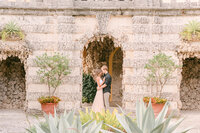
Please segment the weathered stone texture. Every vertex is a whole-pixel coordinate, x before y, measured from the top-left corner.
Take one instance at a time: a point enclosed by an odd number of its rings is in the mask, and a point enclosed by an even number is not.
[[[146,85],[148,84],[145,77],[141,76],[136,76],[132,75],[134,76],[124,76],[123,79],[123,84],[134,84],[143,85],[141,84]],[[168,85],[177,85],[178,84],[177,77],[173,77],[169,79],[166,83]]]
[[[35,51],[40,51],[44,50],[49,51],[55,51],[53,50],[57,49],[57,42],[55,41],[47,41],[39,40],[41,41],[30,40],[32,41],[27,41],[27,44],[29,48]]]
[[[82,65],[82,60],[80,59],[70,59],[69,62],[69,66],[72,67],[81,67]],[[36,67],[37,66],[35,62],[34,61],[36,58],[36,56],[30,56],[27,60],[27,65],[30,67]]]
[[[200,89],[199,74],[200,74],[199,71],[200,68],[199,59],[195,58],[188,58],[183,61],[182,79],[180,88],[180,98],[182,102],[182,109],[186,110],[199,110],[200,108],[200,96],[199,98],[200,93]]]
[[[41,105],[36,99],[33,101],[28,101],[27,106],[27,107],[29,111],[34,110],[41,110]]]
[[[78,76],[68,76],[64,79],[63,80],[64,85],[65,83],[68,84],[69,83],[78,84],[82,82],[81,79],[82,81],[82,76],[80,75]],[[29,83],[40,84],[41,82],[38,76],[29,75],[27,78],[27,81],[25,82]]]
[[[10,57],[0,62],[0,108],[3,109],[23,109],[25,106],[26,94],[25,79],[25,75],[24,66],[17,57]]]
[[[192,7],[199,7],[200,3],[196,1],[178,0],[162,0],[161,2],[157,0],[145,1],[138,0],[134,1],[132,0],[116,1],[110,0],[103,1],[59,0],[43,1],[41,0],[29,3],[9,2],[0,3],[0,30],[8,22],[12,20],[18,23],[26,34],[25,43],[33,52],[27,60],[26,83],[28,105],[28,109],[36,109],[40,110],[40,105],[37,101],[37,98],[48,91],[47,85],[41,84],[36,72],[37,69],[33,59],[45,53],[51,55],[55,52],[61,53],[69,58],[69,63],[72,73],[65,78],[63,83],[56,93],[63,99],[59,105],[59,109],[65,109],[79,108],[81,105],[81,95],[83,52],[84,46],[88,46],[90,41],[94,41],[96,36],[98,38],[99,34],[104,34],[113,39],[114,47],[121,47],[123,59],[119,58],[122,62],[118,63],[116,58],[114,65],[115,72],[113,72],[114,86],[120,88],[114,90],[113,98],[116,102],[119,96],[123,106],[126,109],[134,110],[136,100],[145,96],[155,93],[148,85],[145,79],[147,72],[144,67],[148,60],[158,53],[163,52],[171,56],[177,64],[181,64],[175,53],[177,45],[181,44],[180,32],[186,23],[191,20],[199,20],[200,11]],[[167,83],[164,89],[163,97],[165,97],[173,103],[173,108],[179,108],[180,94],[182,96],[183,107],[192,108],[191,105],[186,105],[184,98],[188,101],[198,94],[197,90],[184,94],[188,91],[186,85],[179,90],[179,87],[181,75],[176,71]],[[196,79],[191,79],[193,86],[190,84],[191,88],[198,88]],[[181,10],[177,10],[186,7],[189,9]],[[91,8],[86,8],[82,10],[83,7],[93,7]],[[100,8],[106,10],[95,10]],[[5,8],[5,6],[10,6],[10,8]],[[192,102],[196,102],[193,98]]]
[[[56,32],[56,28],[55,25],[51,24],[43,24],[45,25],[38,24],[36,25],[30,24],[28,25],[22,25],[21,28],[27,33],[39,33],[48,34],[46,33],[51,34],[52,34]]]
[[[119,31],[127,34],[131,34],[133,33],[132,26],[132,21],[131,17],[122,16],[122,17],[111,16],[109,22],[108,20],[108,24],[107,28],[108,32],[111,32],[115,30],[121,30]],[[119,23],[116,23],[117,22]]]
[[[70,102],[66,101],[61,101],[59,104],[59,109],[64,110],[69,110],[76,109],[80,109],[81,105],[81,101],[74,101],[72,102],[68,101]]]

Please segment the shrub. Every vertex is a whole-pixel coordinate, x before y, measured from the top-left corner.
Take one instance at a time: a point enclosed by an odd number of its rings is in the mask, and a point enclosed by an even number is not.
[[[97,87],[96,89],[97,85],[93,78],[90,74],[83,74],[82,81],[83,88],[82,89],[82,102],[92,103],[95,97],[97,89]]]
[[[1,32],[1,36],[2,40],[5,40],[3,41],[8,40],[22,40],[24,39],[24,35],[19,26],[17,26],[17,24],[11,21],[10,23],[9,21],[8,25],[7,23]]]
[[[39,69],[37,72],[37,73],[40,78],[41,82],[47,84],[49,91],[49,96],[45,97],[44,96],[37,99],[41,103],[51,102],[51,101],[55,102],[59,102],[60,99],[56,97],[53,97],[56,90],[62,83],[62,82],[66,75],[70,74],[69,63],[68,59],[64,56],[59,54],[56,54],[52,56],[48,56],[46,53],[41,56],[38,56],[35,60],[35,62],[39,68]]]
[[[102,121],[103,121],[104,125],[103,123],[102,129],[109,131],[113,131],[113,129],[108,126],[107,125],[107,124],[112,126],[118,129],[123,130],[124,130],[120,123],[119,122],[116,117],[116,113],[118,112],[115,108],[114,111],[111,113],[109,110],[105,111],[100,112],[102,113],[98,112],[96,113],[92,111],[93,110],[88,111],[87,107],[85,112],[81,111],[79,111],[81,122],[82,120],[82,124],[88,123],[86,122],[93,120],[91,121],[96,121],[98,123]]]
[[[191,21],[187,24],[185,26],[183,30],[180,34],[182,38],[183,41],[199,41],[200,39],[200,22],[194,20],[192,21]]]

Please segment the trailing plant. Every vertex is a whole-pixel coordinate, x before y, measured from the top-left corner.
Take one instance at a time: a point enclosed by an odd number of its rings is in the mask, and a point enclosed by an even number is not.
[[[57,102],[61,101],[61,99],[57,97],[53,96],[48,97],[50,96],[45,97],[43,96],[39,98],[38,97],[38,101],[42,104],[49,103],[59,103]]]
[[[22,31],[18,25],[12,21],[8,23],[7,23],[1,32],[1,37],[3,41],[10,40],[22,40],[24,39],[24,35]]]
[[[122,126],[119,122],[116,117],[116,113],[118,112],[115,108],[112,113],[108,110],[105,111],[104,109],[102,112],[98,112],[96,113],[91,110],[89,111],[87,107],[85,111],[86,112],[80,111],[79,110],[80,117],[82,124],[84,124],[88,122],[89,121],[96,121],[98,123],[103,121],[104,125],[103,123],[102,129],[109,131],[113,131],[113,129],[108,126],[107,125],[107,124],[112,126],[118,129],[123,130],[124,130]]]
[[[145,103],[149,103],[150,99],[152,103],[161,104],[163,104],[167,102],[167,99],[165,99],[157,97],[144,97],[143,100]]]
[[[54,103],[59,102],[60,99],[56,97],[53,97],[55,93],[57,88],[61,85],[64,78],[69,74],[70,74],[69,63],[68,59],[64,56],[59,54],[58,53],[52,56],[48,56],[46,53],[41,56],[37,56],[37,57],[35,60],[35,62],[39,68],[39,69],[37,72],[37,73],[40,78],[41,82],[47,84],[49,92],[49,96],[45,97],[44,96],[39,98],[38,101],[41,103],[52,102]]]
[[[194,21],[191,21],[187,24],[185,26],[183,30],[180,34],[182,38],[183,41],[199,41],[200,39],[200,22],[198,21],[192,20]]]
[[[82,81],[83,88],[82,89],[82,102],[92,103],[95,97],[97,89],[97,87],[96,89],[97,85],[93,78],[90,74],[83,74]]]
[[[58,117],[56,113],[55,112],[54,117],[51,115],[45,115],[45,120],[44,122],[40,122],[31,127],[25,130],[29,133],[99,133],[101,129],[102,123],[103,122],[99,122],[98,125],[94,120],[93,122],[89,121],[86,123],[82,125],[81,122],[80,117],[76,115],[75,115],[73,111],[67,113],[66,112],[59,117]],[[102,130],[101,132],[103,133],[104,131]]]
[[[137,123],[133,122],[131,117],[127,116],[126,114],[122,115],[116,114],[116,116],[119,121],[127,133],[173,133],[183,120],[183,119],[178,120],[176,123],[170,124],[170,122],[173,116],[173,112],[168,118],[165,119],[168,109],[168,105],[169,103],[167,102],[162,110],[159,114],[157,118],[155,118],[151,103],[151,100],[149,103],[147,108],[142,100],[140,101],[141,102],[137,101],[136,106],[136,117]],[[111,127],[117,132],[120,133],[124,133],[124,132],[117,129],[109,125]],[[179,133],[185,133],[190,130],[189,128]]]
[[[152,85],[156,85],[156,97],[160,98],[163,88],[167,81],[171,78],[172,74],[176,69],[180,67],[181,66],[176,65],[174,61],[171,58],[171,56],[167,56],[167,55],[163,53],[159,53],[152,58],[154,59],[150,59],[146,65],[145,66],[145,70],[146,68],[148,70],[148,74],[146,78],[147,81]]]

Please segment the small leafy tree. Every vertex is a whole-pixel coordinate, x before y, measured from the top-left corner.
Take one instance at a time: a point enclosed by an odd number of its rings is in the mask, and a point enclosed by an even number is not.
[[[41,56],[38,56],[35,61],[35,62],[39,68],[39,70],[37,72],[38,76],[39,75],[41,82],[46,84],[48,85],[49,93],[49,97],[53,96],[55,92],[59,85],[61,85],[63,79],[66,75],[70,74],[69,63],[68,59],[64,56],[59,54],[58,53],[52,56],[48,56],[46,53]],[[51,94],[51,89],[53,89],[52,93]]]
[[[147,62],[149,63],[145,65],[145,69],[149,70],[147,71],[149,72],[147,78],[146,76],[147,81],[151,84],[156,85],[156,93],[157,97],[160,97],[164,86],[168,80],[169,80],[172,75],[172,74],[179,66],[175,64],[175,63],[171,58],[171,56],[167,56],[167,55],[163,53],[160,53],[156,55],[155,56]]]

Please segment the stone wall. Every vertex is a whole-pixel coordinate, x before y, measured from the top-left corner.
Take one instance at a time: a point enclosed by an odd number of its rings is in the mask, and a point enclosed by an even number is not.
[[[199,2],[195,0],[185,0],[171,1],[165,0],[158,2],[154,0],[144,1],[134,0],[136,1],[123,1],[122,8],[113,4],[120,1],[107,1],[103,4],[102,1],[73,1],[38,0],[28,2],[15,2],[11,1],[7,2],[0,2],[0,30],[4,25],[11,20],[16,22],[21,26],[23,31],[26,33],[25,42],[28,47],[34,51],[30,54],[27,60],[26,81],[26,98],[28,110],[40,110],[41,108],[37,100],[39,96],[47,94],[48,89],[46,85],[40,83],[36,73],[38,69],[33,61],[38,56],[46,52],[50,55],[55,52],[60,52],[67,56],[70,61],[70,66],[72,73],[68,75],[56,93],[62,100],[59,104],[59,109],[81,108],[81,91],[82,73],[83,69],[82,64],[83,59],[82,55],[84,47],[96,36],[103,35],[110,36],[113,40],[115,47],[120,47],[123,53],[122,76],[122,107],[128,110],[134,110],[136,100],[146,96],[152,96],[151,87],[147,86],[145,79],[147,72],[144,68],[145,63],[156,54],[160,51],[172,56],[177,65],[181,63],[176,54],[177,45],[182,44],[179,34],[185,24],[192,20],[200,20]],[[180,97],[181,69],[173,73],[172,79],[167,82],[162,95],[171,101],[171,109],[181,109]],[[112,7],[106,7],[106,3],[114,6]],[[93,5],[93,8],[89,8],[89,6]],[[129,5],[133,2],[133,6]],[[104,4],[105,6],[98,6]]]
[[[33,8],[42,9],[58,8],[56,9],[70,8],[74,7],[75,8],[91,8],[105,9],[115,9],[119,8],[123,9],[138,8],[136,9],[145,8],[161,8],[159,7],[166,8],[194,8],[199,7],[199,1],[197,0],[97,0],[99,1],[95,0],[3,0],[5,1],[0,1],[0,6],[5,7],[10,7],[17,8],[15,7],[24,8]]]
[[[25,75],[24,66],[17,57],[10,57],[0,62],[0,109],[24,109],[25,105],[26,96],[25,79]]]
[[[121,107],[122,103],[123,92],[122,85],[123,69],[122,64],[123,66],[123,52],[120,48],[115,54],[113,58],[113,63],[112,68],[113,66],[112,82],[112,100],[111,105],[114,106],[120,105]]]
[[[183,61],[182,79],[181,84],[180,97],[182,104],[182,109],[185,110],[200,110],[200,75],[200,60],[196,58],[188,58]]]

